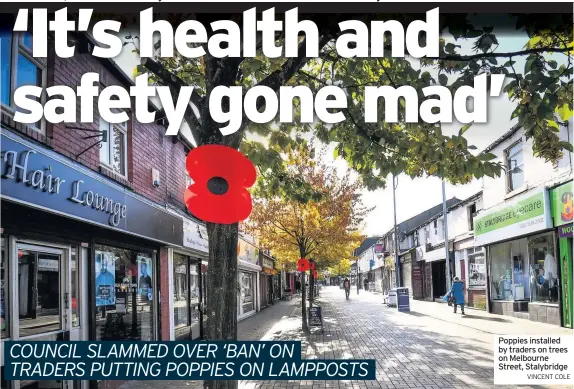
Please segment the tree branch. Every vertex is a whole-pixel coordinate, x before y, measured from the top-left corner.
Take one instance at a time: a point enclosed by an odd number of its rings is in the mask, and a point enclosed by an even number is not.
[[[165,85],[172,87],[179,93],[180,88],[183,86],[190,86],[177,76],[168,70],[158,62],[150,58],[141,58],[141,65],[149,70],[162,80]],[[195,87],[191,97],[191,103],[196,106],[200,113],[202,109],[204,104],[204,98],[197,93]],[[197,120],[201,122],[201,118],[194,114],[196,116]]]
[[[506,57],[521,56],[535,53],[556,52],[560,53],[569,52],[572,48],[551,48],[536,48],[513,52],[497,53],[494,52],[477,54],[464,56],[456,54],[444,56],[445,57],[428,57],[427,59],[439,60],[458,61],[469,61],[477,59],[488,58],[495,58]]]

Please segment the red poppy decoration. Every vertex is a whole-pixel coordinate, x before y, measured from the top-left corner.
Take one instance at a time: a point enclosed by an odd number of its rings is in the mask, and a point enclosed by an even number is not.
[[[308,270],[309,270],[309,262],[307,259],[303,258],[302,258],[298,260],[298,265],[297,270],[300,272],[304,272]]]
[[[315,269],[312,273],[313,277],[316,279],[318,278],[318,274],[316,270]]]
[[[250,215],[252,208],[251,194],[246,190],[256,182],[256,170],[252,162],[237,150],[226,146],[216,145],[202,145],[188,152],[186,163],[187,172],[194,183],[186,190],[184,198],[185,203],[190,212],[200,219],[209,222],[221,224],[232,224],[244,220]]]
[[[311,271],[315,271],[316,267],[314,262],[310,262],[309,264],[309,268]]]

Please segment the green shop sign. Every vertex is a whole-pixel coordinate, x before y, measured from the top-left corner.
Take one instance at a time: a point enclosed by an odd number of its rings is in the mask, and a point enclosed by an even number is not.
[[[550,195],[553,221],[555,226],[559,226],[573,222],[574,211],[573,206],[573,183],[571,181],[556,188],[552,189]]]
[[[548,217],[549,211],[548,193],[543,187],[533,192],[529,193],[518,199],[511,202],[507,202],[489,211],[485,212],[474,219],[474,223],[475,245],[483,245],[516,237],[552,227],[550,218]]]

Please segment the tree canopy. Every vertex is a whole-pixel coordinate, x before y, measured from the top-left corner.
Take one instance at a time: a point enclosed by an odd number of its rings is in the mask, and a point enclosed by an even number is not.
[[[344,158],[360,175],[367,188],[372,189],[384,186],[388,174],[406,173],[412,177],[427,175],[445,178],[454,183],[465,183],[476,177],[500,175],[503,164],[493,161],[495,156],[488,153],[476,155],[464,135],[471,124],[465,125],[457,135],[447,136],[441,132],[440,126],[386,122],[382,111],[379,123],[367,123],[363,120],[364,106],[363,88],[368,85],[397,87],[407,85],[420,89],[435,84],[446,85],[453,93],[460,87],[473,84],[474,77],[480,74],[506,74],[511,80],[505,88],[509,99],[518,104],[512,115],[525,128],[527,138],[532,138],[535,155],[555,163],[572,144],[560,140],[557,134],[559,128],[572,114],[572,56],[574,52],[571,15],[513,15],[517,31],[526,33],[530,39],[524,49],[513,52],[501,52],[497,49],[501,35],[496,34],[491,26],[473,26],[466,14],[441,14],[441,31],[454,37],[455,43],[441,39],[439,57],[416,60],[409,58],[341,58],[334,49],[334,41],[340,34],[338,22],[349,19],[368,21],[394,19],[406,23],[420,15],[401,14],[397,15],[362,14],[358,15],[335,15],[320,18],[316,15],[300,15],[316,21],[319,28],[320,54],[318,58],[304,58],[306,39],[301,39],[299,57],[289,58],[214,58],[208,54],[198,59],[179,57],[145,60],[140,71],[147,70],[155,74],[155,82],[170,86],[175,97],[182,85],[197,85],[186,115],[186,120],[198,145],[212,143],[225,144],[238,149],[243,142],[242,151],[264,171],[276,176],[284,174],[276,147],[283,149],[293,143],[300,144],[303,140],[293,135],[297,132],[313,132],[321,141],[337,143],[335,155]],[[295,100],[295,122],[291,124],[254,124],[244,118],[240,131],[225,137],[217,130],[224,125],[215,122],[208,112],[208,98],[213,88],[219,85],[231,86],[240,85],[247,89],[255,85],[266,85],[277,91],[283,85],[306,85],[315,90],[327,84],[345,88],[348,98],[348,108],[342,110],[347,120],[333,126],[318,122],[311,124],[300,123],[300,107]],[[245,143],[247,131],[263,137],[270,147],[254,142]],[[473,54],[465,55],[459,53],[461,40],[473,42]],[[525,69],[516,69],[515,64],[518,57],[526,58]],[[294,177],[283,191],[290,190],[297,183]],[[282,44],[283,36],[278,33],[277,42]],[[419,91],[419,101],[426,99]],[[399,119],[404,119],[404,111],[399,113]],[[427,69],[434,69],[435,77]],[[387,43],[392,44],[389,35]]]
[[[263,246],[271,249],[276,256],[285,263],[293,266],[299,258],[315,259],[318,271],[325,270],[342,259],[350,257],[353,249],[359,245],[363,237],[359,233],[364,216],[369,210],[362,205],[359,192],[361,188],[360,182],[352,179],[348,173],[340,179],[335,169],[311,158],[311,153],[308,148],[300,147],[286,153],[286,172],[298,177],[308,185],[312,191],[318,195],[316,199],[302,202],[287,196],[267,191],[269,184],[265,175],[260,176],[255,191],[254,208],[247,224],[248,230],[259,237]]]

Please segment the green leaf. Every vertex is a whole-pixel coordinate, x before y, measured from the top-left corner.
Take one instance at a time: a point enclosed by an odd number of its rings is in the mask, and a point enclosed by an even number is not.
[[[468,146],[468,149],[471,150],[476,150],[479,148],[475,147],[477,146],[472,145]]]
[[[546,120],[547,124],[549,127],[559,129],[559,126],[557,122],[555,121],[550,120]]]
[[[439,74],[439,77],[438,75],[440,85],[445,86],[447,86],[446,85],[448,81],[448,77],[444,74]]]
[[[564,149],[568,150],[570,152],[574,152],[574,149],[572,143],[565,141],[561,141],[560,144],[560,146]]]
[[[473,122],[472,122],[465,124],[459,131],[459,136],[462,136],[473,124]]]
[[[564,104],[555,111],[559,114],[559,115],[562,121],[564,121],[569,120],[572,116],[572,110],[569,106],[568,104]]]
[[[481,161],[490,161],[498,158],[497,157],[497,156],[491,153],[486,153],[478,156],[478,159]]]

